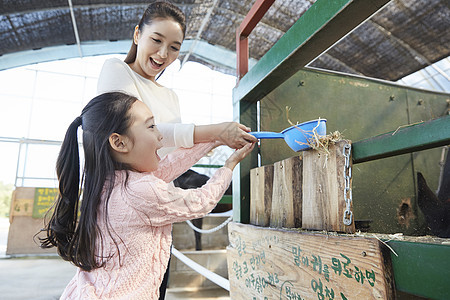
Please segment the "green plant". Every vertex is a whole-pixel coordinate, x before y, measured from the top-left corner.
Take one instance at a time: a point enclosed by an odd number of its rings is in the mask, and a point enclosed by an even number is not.
[[[4,184],[4,183],[0,181],[0,217],[7,217],[9,216],[11,201],[12,197],[13,185],[11,184]]]

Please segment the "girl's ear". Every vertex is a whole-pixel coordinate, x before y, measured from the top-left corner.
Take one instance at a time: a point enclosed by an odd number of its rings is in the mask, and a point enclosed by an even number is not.
[[[133,40],[135,45],[139,44],[138,43],[139,35],[139,25],[136,25],[135,28],[133,36]]]
[[[129,139],[125,136],[116,133],[112,133],[109,138],[109,143],[112,149],[120,153],[127,153],[130,151],[129,146],[130,146]]]

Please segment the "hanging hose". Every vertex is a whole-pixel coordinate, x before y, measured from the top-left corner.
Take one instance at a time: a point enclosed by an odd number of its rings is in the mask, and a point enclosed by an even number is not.
[[[187,257],[179,251],[176,248],[172,247],[171,252],[174,256],[176,256],[179,260],[183,262],[188,266],[211,281],[228,291],[230,290],[230,284],[228,279],[224,278],[200,265]]]
[[[206,230],[198,228],[192,224],[193,223],[189,220],[186,220],[186,223],[195,231],[201,233],[210,233],[215,232],[221,229],[229,223],[233,218],[231,215],[230,217],[221,224],[216,227],[209,229]]]

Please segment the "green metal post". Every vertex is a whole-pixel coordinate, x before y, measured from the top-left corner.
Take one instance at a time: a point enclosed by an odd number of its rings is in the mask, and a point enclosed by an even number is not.
[[[256,146],[255,149],[237,166],[233,175],[233,221],[248,224],[250,216],[250,169],[257,167],[258,163],[258,151]],[[257,105],[255,102],[241,101],[234,101],[234,117],[239,116],[239,122],[249,127],[256,132],[257,126]]]

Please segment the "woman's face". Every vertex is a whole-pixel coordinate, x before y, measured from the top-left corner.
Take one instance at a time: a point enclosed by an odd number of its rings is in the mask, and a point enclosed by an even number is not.
[[[164,19],[160,18],[153,20],[150,24],[146,25],[141,28],[136,27],[134,37],[134,41],[137,46],[137,53],[135,62],[131,63],[130,66],[133,70],[142,76],[155,82],[156,75],[162,71],[174,61],[178,57],[182,42],[183,42],[183,33],[180,24],[171,19]]]

